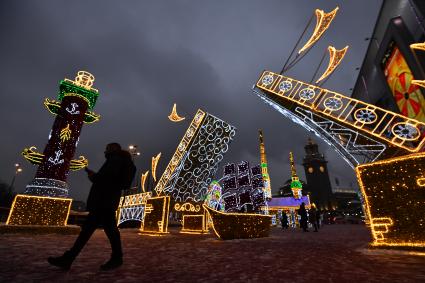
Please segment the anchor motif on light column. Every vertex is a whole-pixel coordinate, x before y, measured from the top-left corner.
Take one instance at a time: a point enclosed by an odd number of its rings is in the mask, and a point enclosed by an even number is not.
[[[63,153],[62,150],[57,150],[59,151],[55,151],[55,158],[49,157],[48,161],[55,165],[62,164],[64,161],[64,159],[60,159],[60,157],[61,157]]]

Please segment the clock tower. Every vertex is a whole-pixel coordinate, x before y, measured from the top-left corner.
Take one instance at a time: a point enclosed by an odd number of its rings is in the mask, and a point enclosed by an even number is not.
[[[327,162],[325,159],[323,154],[319,153],[318,146],[310,137],[308,140],[308,144],[304,147],[306,154],[303,161],[303,165],[305,170],[306,179],[309,190],[311,194],[311,202],[316,204],[319,209],[330,209],[332,201],[332,190],[327,167]]]

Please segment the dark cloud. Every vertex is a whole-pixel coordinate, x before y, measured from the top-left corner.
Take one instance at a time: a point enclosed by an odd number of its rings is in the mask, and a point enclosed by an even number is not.
[[[201,108],[237,127],[238,131],[224,162],[237,162],[244,159],[254,163],[259,162],[258,129],[262,128],[264,132],[272,184],[276,190],[289,176],[288,153],[293,150],[302,179],[303,146],[312,134],[283,117],[253,94],[251,88],[264,68],[278,72],[315,8],[328,11],[339,5],[340,11],[331,27],[313,50],[287,75],[309,81],[327,45],[331,44],[338,48],[350,45],[347,57],[325,87],[348,94],[357,77],[356,67],[361,65],[368,44],[363,39],[371,34],[382,1],[313,1],[309,0],[287,1],[95,1],[22,1],[5,0],[0,3],[0,32],[2,41],[0,45],[1,119],[1,140],[0,179],[8,181],[12,178],[15,162],[23,163],[24,173],[16,180],[17,190],[21,192],[34,175],[36,169],[21,158],[20,152],[24,147],[35,145],[42,151],[54,118],[43,108],[44,97],[55,98],[58,88],[58,81],[65,77],[73,78],[76,71],[83,69],[92,72],[96,77],[95,86],[102,92],[94,111],[102,115],[101,122],[83,127],[77,154],[89,157],[91,168],[97,168],[103,163],[103,146],[110,141],[117,141],[125,145],[138,144],[142,154],[136,163],[143,171],[149,169],[151,157],[162,151],[159,172],[166,166],[187,126],[197,109]],[[354,172],[327,145],[319,141],[321,151],[325,153],[329,161],[330,173],[348,183],[354,180]],[[71,197],[85,199],[89,186],[83,172],[70,172]],[[183,123],[173,124],[166,118],[176,101],[179,114],[188,117]]]

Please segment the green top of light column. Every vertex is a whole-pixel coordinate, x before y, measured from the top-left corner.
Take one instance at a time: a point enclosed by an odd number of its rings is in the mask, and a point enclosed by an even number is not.
[[[77,96],[87,101],[89,110],[92,110],[96,103],[99,93],[97,89],[92,88],[94,80],[94,76],[87,72],[83,71],[79,71],[76,76],[74,81],[67,79],[60,81],[60,91],[58,97],[60,101],[66,96]]]

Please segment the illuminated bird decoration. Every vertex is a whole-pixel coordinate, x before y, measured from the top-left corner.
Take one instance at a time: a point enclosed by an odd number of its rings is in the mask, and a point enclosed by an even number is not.
[[[156,182],[156,170],[158,162],[161,156],[161,153],[157,154],[157,156],[153,157],[152,158],[152,175],[155,182]]]
[[[142,174],[141,179],[141,185],[143,192],[146,192],[145,188],[145,184],[147,177],[149,173],[149,170],[147,171],[146,172]]]
[[[318,41],[323,34],[329,27],[337,12],[339,8],[337,6],[332,12],[326,13],[325,14],[323,10],[316,9],[315,14],[316,12],[316,26],[311,37],[310,38],[305,44],[298,52],[298,54],[300,54],[309,48]]]
[[[316,82],[317,83],[321,81],[330,75],[342,61],[348,49],[347,45],[344,49],[336,50],[333,46],[329,46],[328,49],[330,57],[329,64],[326,70],[322,75]]]
[[[176,107],[176,103],[174,103],[171,114],[168,117],[170,121],[175,122],[179,122],[184,120],[185,118],[186,117],[181,117],[177,114]]]

